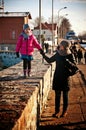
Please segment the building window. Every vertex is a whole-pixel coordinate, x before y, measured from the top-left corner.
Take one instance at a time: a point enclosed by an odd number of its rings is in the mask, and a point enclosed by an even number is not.
[[[15,31],[12,31],[12,39],[16,39],[16,35]]]

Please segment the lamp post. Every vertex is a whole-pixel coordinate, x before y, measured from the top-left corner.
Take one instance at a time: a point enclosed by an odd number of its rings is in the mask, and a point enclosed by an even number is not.
[[[52,51],[53,53],[53,49],[54,39],[54,35],[53,37],[54,33],[54,29],[53,18],[53,0],[52,1]]]
[[[57,27],[58,25],[57,36],[57,45],[59,42],[59,15],[60,11],[67,8],[68,7],[64,7],[58,10],[58,23]]]
[[[41,41],[41,0],[39,0],[39,43],[42,44]]]

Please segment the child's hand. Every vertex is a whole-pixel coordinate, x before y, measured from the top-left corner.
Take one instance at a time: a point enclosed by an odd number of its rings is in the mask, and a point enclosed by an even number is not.
[[[40,53],[41,55],[45,55],[44,51],[41,49],[40,48]]]
[[[19,57],[19,52],[16,52],[16,55],[18,59]]]

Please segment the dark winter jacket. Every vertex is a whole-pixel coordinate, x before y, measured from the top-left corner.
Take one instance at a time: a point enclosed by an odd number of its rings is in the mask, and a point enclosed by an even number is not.
[[[66,71],[65,67],[64,63],[65,65],[65,58],[69,59],[70,61],[74,63],[73,55],[71,54],[65,55],[67,56],[61,56],[57,51],[56,54],[51,57],[50,58],[45,55],[43,56],[45,60],[49,63],[56,62],[56,66],[53,79],[53,86],[52,84],[53,90],[69,91],[67,90],[69,90],[69,77]]]

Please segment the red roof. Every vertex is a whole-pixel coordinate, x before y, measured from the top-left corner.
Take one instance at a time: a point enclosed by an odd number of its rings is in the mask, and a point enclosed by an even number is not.
[[[52,31],[52,24],[48,24],[46,21],[45,23],[41,23],[41,29],[47,29],[48,31],[48,29]],[[55,22],[53,25],[54,30],[56,30],[56,28],[57,24]],[[39,29],[39,24],[38,26],[33,29]]]

